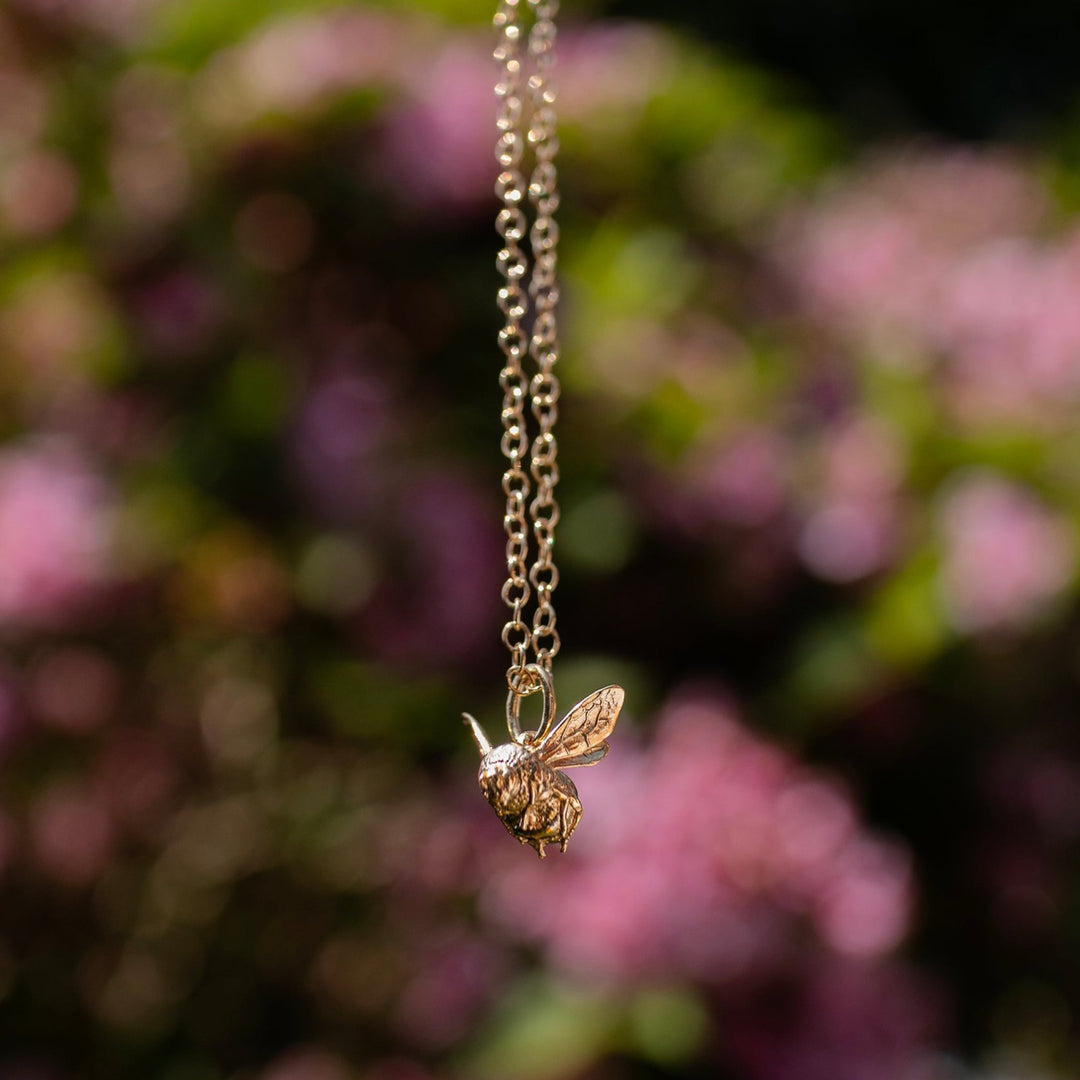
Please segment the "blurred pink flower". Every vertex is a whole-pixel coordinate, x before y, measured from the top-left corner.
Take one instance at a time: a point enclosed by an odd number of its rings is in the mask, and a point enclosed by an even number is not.
[[[453,469],[425,462],[409,444],[410,421],[399,390],[380,377],[342,365],[321,373],[299,410],[291,441],[296,473],[313,503],[329,519],[358,528],[372,548],[384,550],[389,571],[374,588],[357,620],[360,639],[371,654],[395,664],[455,663],[483,654],[483,642],[497,620],[500,558],[498,530],[491,530],[489,509],[470,481]]]
[[[930,1042],[940,1021],[941,1004],[921,979],[893,966],[834,958],[820,960],[795,973],[768,993],[737,998],[725,1006],[725,1036],[746,1080],[911,1080],[930,1051]]]
[[[290,1050],[277,1059],[265,1070],[260,1074],[259,1080],[351,1080],[354,1075],[342,1058],[332,1052],[316,1047],[303,1047]]]
[[[580,31],[560,34],[557,76],[560,115],[577,123],[588,123],[591,118],[609,126],[619,114],[629,118],[640,115],[642,109],[659,94],[678,72],[679,54],[672,39],[651,26],[631,23],[612,24],[590,26]]]
[[[908,856],[899,849],[870,842],[848,843],[837,856],[837,872],[832,880],[821,889],[813,915],[813,920],[820,933],[837,951],[853,956],[876,956],[892,950],[905,936],[910,916],[910,898],[906,891],[898,888],[896,883],[906,881],[910,872]]]
[[[419,208],[452,212],[466,210],[492,202],[497,169],[493,159],[495,103],[492,91],[492,69],[488,48],[463,42],[446,48],[427,65],[414,100],[388,113],[377,158],[381,178],[394,191]]]
[[[952,372],[961,405],[966,412],[979,416],[1040,421],[1040,405],[1062,397],[1074,401],[1080,389],[1080,310],[1074,300],[1080,285],[1080,247],[1077,232],[1064,247],[1031,241],[1006,239],[987,245],[956,266],[943,287],[935,330],[936,343],[952,358]]]
[[[156,354],[165,359],[185,359],[199,354],[213,342],[225,319],[225,302],[215,283],[195,267],[177,267],[139,285],[132,299],[132,305],[144,342]]]
[[[74,392],[81,391],[89,371],[98,359],[109,354],[110,340],[115,332],[115,320],[111,305],[101,289],[101,282],[80,270],[62,269],[27,276],[7,298],[0,314],[0,341],[7,363],[15,373],[20,394],[31,401],[44,398],[50,408],[58,408]]]
[[[947,611],[957,629],[969,631],[1022,627],[1044,610],[1069,585],[1077,563],[1074,529],[1042,504],[1031,491],[987,471],[963,476],[948,489],[942,501],[939,518],[944,550],[940,580]]]
[[[840,583],[853,582],[884,568],[897,550],[900,517],[897,495],[904,473],[904,461],[897,434],[886,423],[868,416],[856,416],[831,427],[823,433],[815,505],[807,513],[798,542],[799,553],[807,567],[824,580]]]
[[[163,403],[144,390],[106,391],[87,385],[68,385],[59,392],[53,393],[47,405],[48,426],[51,430],[64,433],[74,442],[92,450],[95,456],[106,463],[141,463],[160,452],[168,431]]]
[[[53,879],[66,885],[78,887],[92,884],[105,868],[114,848],[114,831],[105,808],[100,801],[78,786],[61,781],[43,789],[31,809],[29,823],[30,847],[37,865]]]
[[[904,477],[905,469],[904,451],[898,431],[883,419],[869,414],[857,414],[829,428],[825,434],[821,450],[821,485],[830,498],[859,501],[885,499],[894,495]]]
[[[399,396],[395,389],[382,380],[363,371],[342,366],[317,374],[299,408],[290,439],[291,452],[297,476],[317,509],[331,520],[348,521],[371,513],[400,477],[387,464],[402,419],[397,408]]]
[[[936,995],[892,955],[907,933],[913,903],[910,859],[906,849],[868,833],[845,790],[745,728],[724,698],[709,689],[685,690],[664,708],[648,749],[624,726],[601,768],[573,772],[587,810],[568,851],[539,863],[532,851],[512,845],[479,797],[431,792],[409,821],[394,811],[379,845],[380,878],[385,878],[408,925],[415,925],[431,898],[460,899],[479,883],[480,914],[494,929],[482,941],[499,949],[514,939],[541,947],[549,964],[575,978],[614,987],[620,997],[634,985],[690,981],[703,990],[722,1019],[726,1059],[748,1080],[903,1080],[924,1056],[944,1011]],[[477,989],[474,974],[490,978],[511,961],[497,951],[484,958],[470,947],[424,964],[399,1006],[423,1028],[424,1004],[439,1001],[457,979],[466,998]],[[444,1035],[440,1020],[426,1021]]]
[[[688,694],[666,707],[649,752],[636,748],[624,734],[603,769],[576,774],[587,810],[568,857],[550,865],[519,857],[491,880],[481,900],[491,918],[543,944],[554,963],[580,974],[609,979],[687,977],[722,986],[747,976],[758,977],[783,965],[809,930],[831,953],[866,958],[886,956],[905,936],[912,904],[910,863],[905,851],[868,834],[858,825],[851,803],[837,786],[796,763],[787,753],[752,734],[733,715],[729,706],[709,695]]]
[[[119,690],[119,671],[103,654],[89,648],[68,647],[49,651],[35,660],[30,668],[28,683],[28,701],[37,719],[47,726],[72,734],[86,734],[100,727],[110,716],[117,702]]]
[[[0,180],[0,219],[9,231],[19,237],[39,237],[52,233],[66,224],[76,208],[79,182],[75,169],[67,158],[53,150],[33,149],[8,165]]]
[[[412,21],[397,14],[344,5],[336,10],[316,13],[290,13],[266,20],[247,40],[214,56],[196,81],[195,96],[200,110],[214,123],[227,129],[249,125],[268,115],[298,117],[358,88],[393,86],[427,67],[427,50]]]
[[[887,504],[850,501],[838,501],[819,507],[810,514],[802,529],[798,543],[799,553],[806,566],[822,579],[840,584],[856,581],[882,568],[892,553],[896,523],[892,507]]]
[[[719,455],[698,466],[690,483],[691,492],[700,512],[712,510],[720,519],[741,525],[760,525],[778,514],[784,507],[789,490],[788,479],[788,447],[778,435],[764,428],[754,428],[736,435]]]
[[[857,581],[886,567],[900,548],[902,515],[899,497],[906,470],[905,456],[898,435],[888,424],[868,414],[855,414],[823,427],[814,442],[757,426],[735,432],[721,449],[709,447],[692,456],[679,483],[660,482],[647,495],[656,513],[693,536],[707,535],[718,523],[758,529],[753,545],[739,544],[730,558],[745,559],[749,547],[759,557],[766,549],[766,537],[773,550],[770,562],[782,565],[796,554],[808,569],[822,579],[842,584]],[[748,563],[739,580],[759,576]]]
[[[476,881],[486,873],[493,844],[498,844],[505,834],[485,803],[476,799],[470,778],[468,788],[440,785],[421,793],[423,797],[402,805],[395,805],[383,815],[377,831],[378,841],[374,855],[373,878],[381,882],[390,883],[404,896],[465,898],[473,894]]]
[[[111,499],[104,482],[71,447],[61,443],[41,441],[10,448],[0,453],[0,623],[30,627],[54,625],[80,610],[109,576],[108,554],[111,532]]]
[[[414,97],[388,115],[378,159],[379,171],[386,183],[413,205],[426,210],[468,211],[491,203],[497,169],[493,159],[496,103],[492,91],[490,44],[460,34],[419,69],[427,73],[417,89],[416,78],[402,84]],[[559,95],[560,115],[579,124],[598,117],[601,124],[610,124],[614,115],[633,116],[675,72],[678,57],[671,41],[648,27],[626,25],[561,35],[555,82]]]
[[[1036,169],[999,152],[923,150],[876,159],[786,222],[776,241],[776,258],[811,310],[863,354],[883,362],[938,362],[949,405],[959,420],[984,424],[1009,418],[1042,426],[1071,417],[1054,404],[1075,402],[1080,393],[1080,310],[1073,300],[1080,285],[1080,232],[1048,239],[1040,231],[1050,213]]]
[[[776,254],[814,306],[849,331],[870,335],[877,341],[896,335],[919,342],[929,328],[941,284],[958,258],[988,242],[1027,232],[1045,216],[1046,208],[1040,185],[1032,172],[1011,157],[966,151],[922,150],[874,159],[782,228]]]
[[[365,1073],[366,1080],[434,1080],[435,1075],[426,1068],[415,1062],[400,1058],[378,1060]]]
[[[115,732],[97,756],[90,781],[93,791],[116,825],[138,835],[153,836],[166,811],[170,809],[179,779],[177,763],[164,745],[147,733],[121,727]]]
[[[395,1008],[395,1026],[412,1043],[428,1049],[443,1049],[459,1044],[468,1033],[490,999],[493,990],[502,982],[506,958],[496,946],[480,937],[461,932],[450,932],[433,941],[421,941],[412,965],[412,973]]]
[[[490,529],[489,506],[469,481],[448,469],[418,467],[416,476],[403,481],[382,524],[395,548],[400,573],[384,579],[359,617],[362,636],[368,648],[383,660],[406,665],[459,665],[484,654],[484,645],[498,621],[500,548],[498,531]]]
[[[185,84],[161,68],[139,65],[124,72],[113,85],[109,97],[111,126],[106,165],[112,193],[113,211],[123,221],[142,229],[152,229],[171,219],[185,207],[192,190],[191,168],[179,115],[185,113],[179,99]]]

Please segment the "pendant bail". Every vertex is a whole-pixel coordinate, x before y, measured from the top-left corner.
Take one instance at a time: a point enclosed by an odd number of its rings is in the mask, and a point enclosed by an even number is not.
[[[507,699],[507,725],[513,740],[519,744],[526,745],[540,741],[549,733],[554,721],[556,705],[551,675],[549,671],[541,665],[534,663],[526,666],[520,670],[520,676],[516,688],[512,682]],[[540,727],[535,731],[522,731],[520,721],[520,703],[522,698],[535,693],[539,688],[543,693],[543,713]]]

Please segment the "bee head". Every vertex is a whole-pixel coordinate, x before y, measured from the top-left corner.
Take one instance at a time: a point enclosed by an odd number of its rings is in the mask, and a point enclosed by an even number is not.
[[[514,743],[507,743],[493,748],[482,757],[479,773],[479,783],[484,796],[498,810],[505,813],[521,813],[527,808],[530,798],[527,764],[530,754],[524,747]]]

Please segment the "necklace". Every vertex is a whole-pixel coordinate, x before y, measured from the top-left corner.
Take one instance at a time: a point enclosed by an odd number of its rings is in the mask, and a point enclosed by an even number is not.
[[[504,281],[497,294],[504,321],[498,340],[505,361],[501,371],[504,474],[507,577],[501,595],[510,613],[501,637],[510,654],[506,713],[510,741],[494,747],[476,720],[463,713],[481,753],[479,787],[509,832],[544,858],[546,843],[558,843],[563,851],[583,812],[573,780],[557,769],[593,764],[604,756],[624,698],[623,688],[612,685],[593,692],[557,722],[551,663],[561,647],[552,596],[560,578],[554,560],[554,538],[560,510],[553,491],[559,479],[555,433],[560,386],[554,370],[559,354],[556,308],[558,227],[554,216],[558,206],[555,94],[551,79],[558,0],[525,0],[534,17],[527,37],[521,13],[522,0],[500,0],[494,23],[500,37],[494,55],[499,65],[496,157],[501,170],[495,188],[502,205],[495,224],[504,244],[496,261]],[[522,730],[520,719],[521,700],[539,691],[542,695],[542,719],[537,730]],[[526,185],[524,161],[527,143],[534,162]],[[530,442],[527,403],[538,430]],[[530,531],[537,555],[529,567]],[[527,221],[526,204],[532,205],[532,225]],[[536,607],[529,622],[526,617],[532,602]],[[531,69],[526,79],[523,62]]]

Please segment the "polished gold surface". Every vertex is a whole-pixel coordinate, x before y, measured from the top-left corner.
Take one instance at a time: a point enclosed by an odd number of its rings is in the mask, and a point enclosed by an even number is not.
[[[558,843],[563,852],[583,813],[575,784],[559,769],[594,764],[608,753],[607,739],[615,725],[624,700],[623,689],[612,684],[594,692],[575,706],[559,723],[554,722],[556,706],[550,673],[538,664],[528,665],[522,674],[530,689],[509,692],[507,707],[507,721],[511,741],[494,747],[474,717],[463,713],[481,752],[479,787],[509,832],[523,844],[530,844],[544,859],[546,843]],[[522,731],[519,720],[520,700],[538,686],[544,697],[543,718],[539,729]]]

